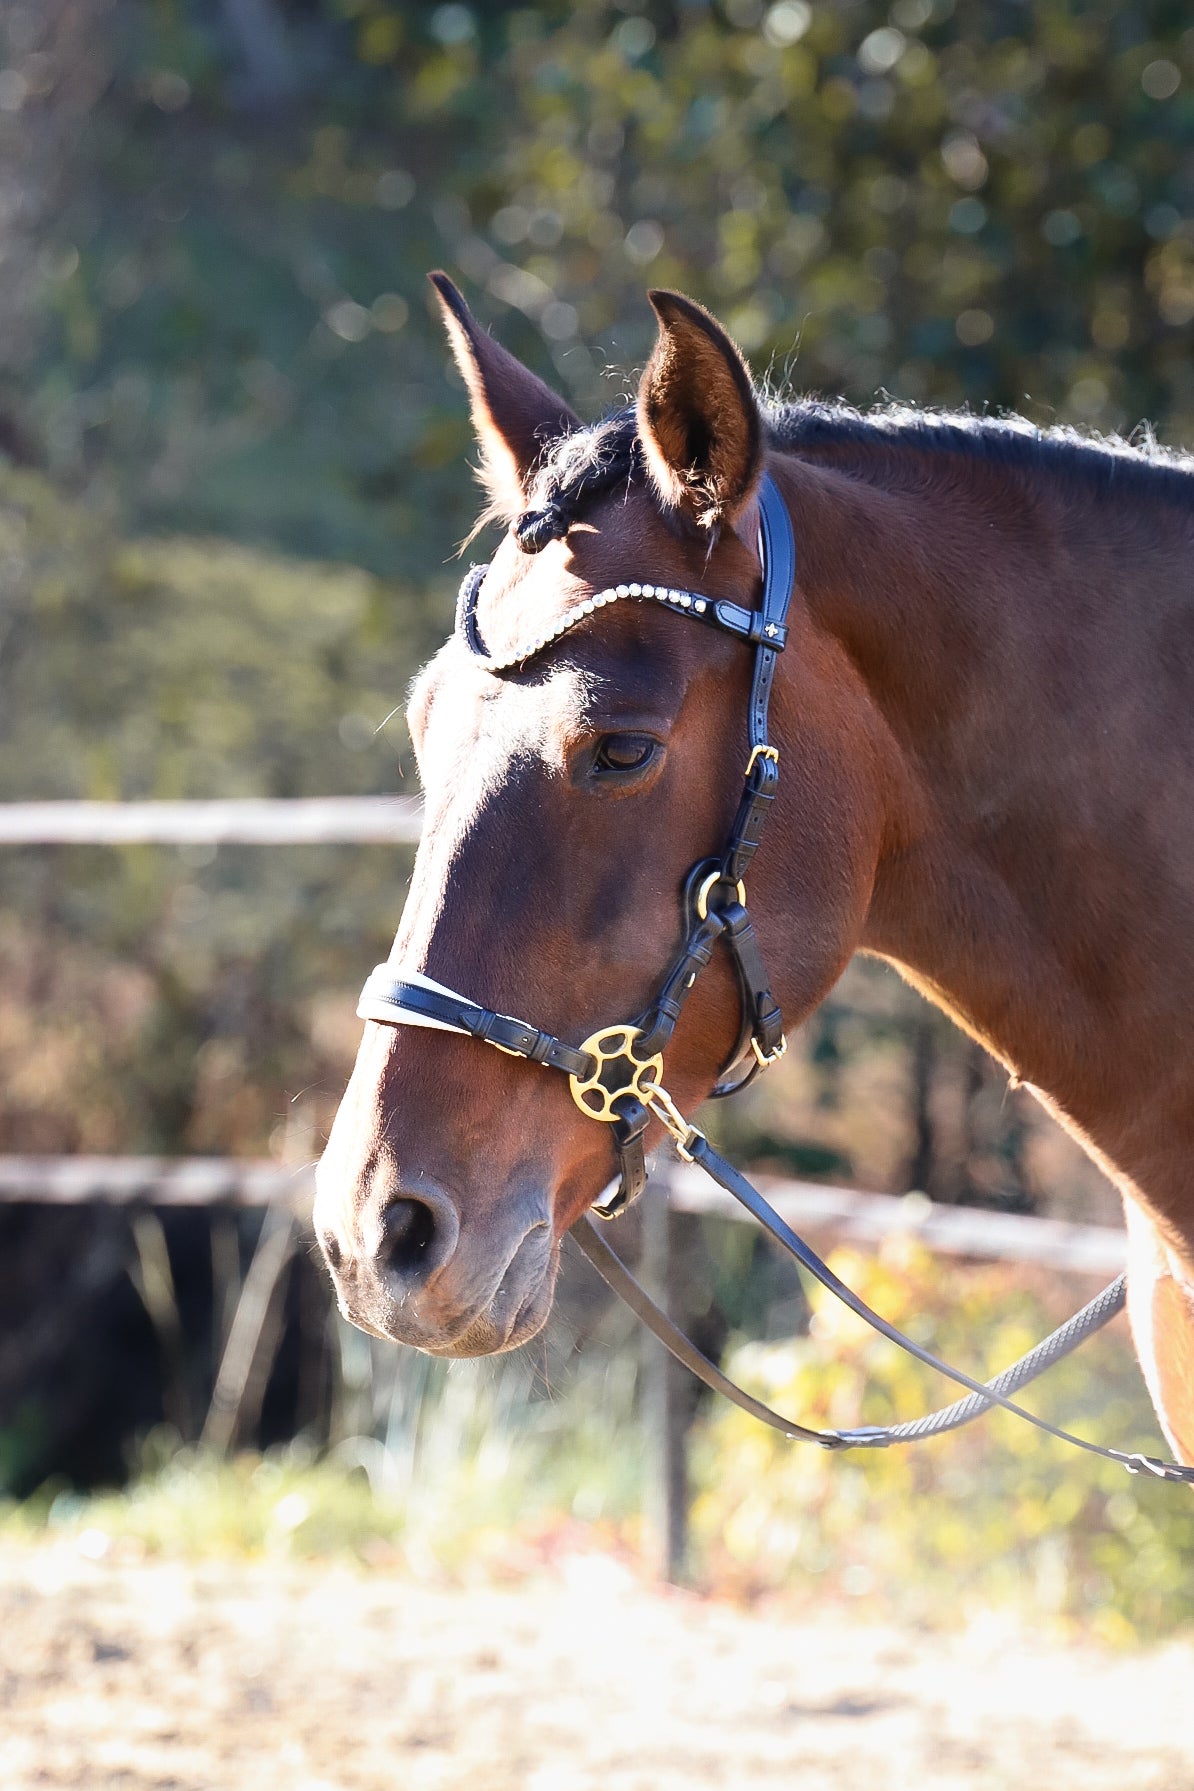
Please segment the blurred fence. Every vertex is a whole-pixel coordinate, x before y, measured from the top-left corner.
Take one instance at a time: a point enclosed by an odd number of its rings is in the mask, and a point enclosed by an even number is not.
[[[894,1236],[912,1237],[934,1253],[1036,1264],[1072,1274],[1115,1275],[1125,1266],[1125,1236],[1119,1229],[936,1204],[922,1195],[890,1196],[831,1186],[761,1176],[756,1178],[765,1196],[788,1223],[808,1237],[873,1247]],[[47,1157],[0,1155],[0,1202],[32,1201],[68,1205],[99,1201],[123,1205],[285,1207],[301,1218],[309,1216],[314,1188],[314,1166],[291,1167],[268,1160],[94,1156]],[[750,1220],[746,1210],[694,1168],[664,1158],[656,1164],[652,1179],[674,1211]]]
[[[263,798],[163,801],[43,801],[0,804],[0,845],[161,843],[165,844],[226,843],[271,844],[418,842],[423,805],[417,798],[395,797]]]
[[[102,1204],[144,1209],[190,1207],[267,1209],[268,1215],[220,1365],[204,1441],[228,1447],[247,1405],[261,1400],[273,1292],[310,1219],[315,1168],[259,1159],[0,1155],[0,1203]],[[421,803],[408,797],[118,802],[61,801],[0,804],[0,845],[415,843],[420,835]],[[1031,1263],[1072,1274],[1106,1277],[1124,1268],[1125,1240],[1120,1230],[933,1203],[920,1193],[897,1197],[763,1176],[759,1186],[786,1222],[824,1248],[843,1241],[874,1249],[893,1236],[911,1237],[938,1254]],[[654,1464],[651,1500],[662,1571],[672,1580],[682,1577],[686,1549],[688,1416],[675,1390],[675,1371],[657,1345],[647,1338],[644,1414]],[[644,1214],[639,1275],[664,1305],[675,1309],[668,1212],[749,1218],[744,1209],[692,1167],[664,1157],[655,1166]]]
[[[248,1413],[259,1408],[276,1339],[275,1289],[308,1227],[314,1188],[314,1166],[215,1158],[0,1156],[0,1201],[74,1205],[103,1202],[132,1208],[196,1206],[269,1209],[244,1285],[222,1357],[202,1438],[205,1445],[225,1451]],[[1125,1266],[1125,1236],[1117,1229],[936,1205],[921,1195],[891,1197],[842,1188],[760,1177],[766,1196],[790,1225],[825,1248],[843,1241],[874,1248],[893,1236],[913,1237],[935,1253],[1037,1264],[1072,1274],[1111,1277]],[[660,1576],[674,1583],[684,1580],[688,1551],[690,1403],[681,1390],[682,1373],[645,1333],[643,1421],[647,1441],[649,1526]],[[638,1274],[657,1299],[675,1314],[679,1308],[669,1214],[674,1211],[749,1221],[749,1213],[693,1169],[665,1157],[655,1164],[643,1216]]]

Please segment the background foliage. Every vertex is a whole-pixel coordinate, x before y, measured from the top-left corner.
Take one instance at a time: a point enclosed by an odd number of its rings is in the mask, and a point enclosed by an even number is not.
[[[393,790],[406,773],[400,704],[406,680],[446,627],[457,573],[450,556],[474,517],[465,403],[426,300],[425,271],[446,265],[506,342],[588,414],[622,400],[651,344],[647,285],[677,285],[717,310],[774,388],[1019,410],[1034,418],[1194,442],[1194,31],[1182,6],[1089,0],[743,0],[411,7],[357,0],[2,0],[0,36],[0,797],[297,794]],[[396,919],[407,863],[380,849],[10,852],[0,864],[0,1148],[315,1153],[356,1040],[351,993]],[[1109,1210],[1099,1179],[971,1047],[876,966],[856,966],[803,1034],[770,1098],[722,1124],[739,1154],[862,1185],[1061,1212]],[[0,1214],[0,1391],[7,1401],[0,1478],[25,1489],[51,1469],[89,1478],[119,1472],[122,1449],[171,1405],[162,1329],[131,1285],[150,1259],[122,1218],[101,1238],[91,1215]],[[334,1402],[354,1383],[325,1328],[318,1279],[297,1263],[262,1435],[335,1434]],[[160,1240],[191,1350],[181,1379],[197,1427],[222,1343],[219,1249],[170,1217]],[[50,1285],[79,1272],[76,1327],[34,1333]],[[707,1242],[694,1247],[694,1308],[727,1280]],[[733,1264],[743,1308],[771,1297],[749,1254]],[[240,1275],[255,1239],[241,1220],[230,1259]]]
[[[728,1406],[712,1413],[698,1441],[700,1490],[693,1517],[704,1570],[720,1584],[755,1593],[801,1583],[923,1623],[960,1622],[989,1606],[1026,1605],[1043,1619],[1080,1620],[1085,1631],[1113,1643],[1191,1623],[1194,1613],[1182,1566],[1194,1545],[1194,1510],[1168,1486],[1073,1452],[1002,1412],[922,1446],[838,1456],[792,1446]],[[947,1307],[941,1303],[941,1264],[913,1245],[895,1241],[878,1260],[842,1249],[833,1265],[870,1303],[950,1362],[990,1367],[1015,1360],[1078,1303],[1071,1290],[1005,1265],[951,1267]],[[763,1399],[817,1426],[888,1424],[948,1402],[943,1383],[818,1290],[809,1335],[798,1340],[742,1346],[732,1357],[734,1367]],[[1028,1403],[1054,1424],[1123,1450],[1153,1453],[1152,1420],[1124,1337],[1101,1337],[1049,1372]]]
[[[848,396],[1016,407],[1038,418],[1194,438],[1194,97],[1194,38],[1177,6],[951,4],[949,0],[850,3],[398,7],[375,0],[62,0],[38,9],[9,0],[0,109],[10,200],[2,292],[10,324],[0,345],[0,435],[17,467],[2,491],[4,640],[0,789],[10,796],[335,792],[395,788],[405,737],[392,709],[449,616],[452,549],[473,518],[466,411],[425,296],[425,270],[444,262],[512,346],[590,412],[621,398],[652,339],[644,286],[676,283],[717,309],[771,380]],[[127,1068],[148,1089],[170,1057],[183,1081],[166,1119],[105,1092],[106,1137],[135,1147],[261,1149],[295,1087],[273,1034],[256,1040],[241,1119],[195,1120],[213,1021],[204,992],[242,979],[307,1043],[316,992],[350,988],[398,909],[404,867],[380,854],[223,853],[204,865],[166,853],[9,859],[4,891],[64,962],[75,939],[91,963],[136,960],[145,1025]],[[880,1186],[926,1185],[938,1196],[1030,1203],[1047,1183],[1035,1121],[959,1039],[863,972],[810,1031],[811,1079],[789,1078],[786,1124],[755,1116],[790,1162]],[[20,1119],[50,1146],[90,1135],[48,1074]],[[340,1064],[311,1122],[324,1123]]]

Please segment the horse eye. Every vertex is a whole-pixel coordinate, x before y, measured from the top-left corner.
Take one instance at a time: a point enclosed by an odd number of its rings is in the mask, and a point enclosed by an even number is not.
[[[654,757],[657,749],[657,742],[649,736],[638,734],[614,734],[602,738],[597,746],[594,762],[597,772],[627,772],[645,768]]]

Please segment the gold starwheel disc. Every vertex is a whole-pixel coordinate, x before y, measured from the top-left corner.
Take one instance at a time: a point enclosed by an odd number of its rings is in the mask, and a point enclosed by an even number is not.
[[[594,1069],[586,1079],[573,1074],[568,1079],[573,1100],[587,1116],[603,1122],[614,1122],[619,1116],[615,1104],[629,1096],[644,1102],[648,1090],[658,1086],[664,1065],[661,1053],[643,1059],[635,1053],[635,1044],[642,1034],[632,1025],[619,1025],[600,1029],[583,1042],[580,1049],[594,1059]]]

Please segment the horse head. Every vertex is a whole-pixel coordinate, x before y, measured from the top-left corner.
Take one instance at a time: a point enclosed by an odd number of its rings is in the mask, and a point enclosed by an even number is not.
[[[683,884],[691,866],[721,850],[742,790],[752,655],[728,634],[694,626],[661,603],[603,601],[631,585],[754,610],[759,598],[758,495],[768,460],[765,419],[741,355],[711,316],[676,294],[652,293],[660,333],[633,407],[586,429],[542,382],[481,331],[450,281],[434,276],[454,352],[468,389],[491,511],[508,529],[482,581],[467,584],[467,614],[415,683],[407,713],[426,798],[424,830],[391,962],[573,1044],[647,1010],[684,934]],[[606,1187],[615,1168],[609,1129],[580,1110],[563,1075],[442,1030],[369,1022],[319,1170],[315,1222],[345,1314],[368,1331],[450,1356],[512,1348],[537,1332],[550,1309],[561,1238]],[[864,693],[839,645],[814,627],[796,595],[774,701],[775,730],[786,765],[768,840],[751,871],[751,911],[788,1023],[799,1022],[835,980],[859,939],[879,847],[881,807]],[[709,1093],[740,1040],[740,988],[724,952],[715,950],[666,1046],[667,1089],[686,1111]]]

